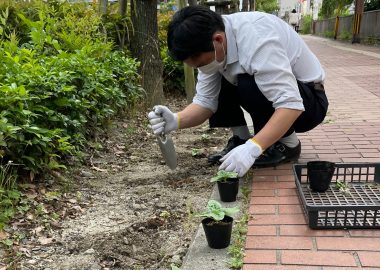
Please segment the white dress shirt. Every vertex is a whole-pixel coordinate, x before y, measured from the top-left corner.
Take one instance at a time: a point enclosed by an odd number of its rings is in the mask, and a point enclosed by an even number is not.
[[[303,102],[299,92],[296,79],[302,82],[323,82],[325,78],[325,73],[320,63],[301,38],[289,25],[276,16],[260,12],[242,12],[229,15],[223,15],[227,44],[226,65],[216,73],[211,75],[205,74],[198,70],[198,81],[196,87],[196,94],[192,102],[215,112],[218,106],[218,100],[221,84],[221,76],[225,77],[230,83],[237,85],[237,74],[254,74],[256,84],[267,99],[272,102],[274,108],[286,108],[300,110],[304,110]]]

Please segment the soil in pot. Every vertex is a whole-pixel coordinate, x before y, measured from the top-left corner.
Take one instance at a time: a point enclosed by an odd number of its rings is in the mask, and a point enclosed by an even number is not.
[[[307,167],[308,177],[310,185],[310,188],[314,191],[318,192],[322,192],[326,191],[329,187],[333,175],[335,170],[335,163],[326,161],[312,161],[307,163]]]
[[[221,201],[226,202],[231,202],[236,201],[237,193],[238,195],[239,186],[239,182],[238,178],[230,178],[225,181],[221,181],[217,182],[219,193]]]
[[[214,219],[210,218],[206,218],[202,220],[203,229],[204,229],[209,248],[218,249],[222,249],[228,247],[230,243],[232,229],[233,221],[233,217],[225,216],[223,220],[219,221],[215,221]]]

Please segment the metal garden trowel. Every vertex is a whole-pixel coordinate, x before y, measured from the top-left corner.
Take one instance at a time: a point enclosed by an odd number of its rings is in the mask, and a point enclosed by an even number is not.
[[[157,136],[157,140],[166,164],[169,168],[173,170],[176,168],[177,164],[177,156],[172,138],[169,134],[162,134]]]

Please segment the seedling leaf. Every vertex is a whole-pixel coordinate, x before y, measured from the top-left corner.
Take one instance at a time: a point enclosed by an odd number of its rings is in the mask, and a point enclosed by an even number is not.
[[[223,170],[219,170],[216,176],[212,177],[210,181],[211,182],[216,182],[221,181],[221,182],[225,181],[230,178],[236,178],[238,177],[238,173],[236,172],[231,172]]]

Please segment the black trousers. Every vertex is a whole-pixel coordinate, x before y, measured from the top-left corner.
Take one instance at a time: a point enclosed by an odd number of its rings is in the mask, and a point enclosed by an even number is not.
[[[223,127],[246,126],[246,122],[241,107],[245,109],[251,116],[254,128],[254,132],[257,133],[262,129],[272,116],[275,110],[270,102],[262,93],[259,89],[256,83],[253,75],[241,74],[238,77],[238,85],[236,86],[230,83],[223,77],[219,97],[218,109],[209,120],[210,128]],[[328,107],[328,101],[324,90],[316,89],[314,83],[304,83],[297,81],[299,90],[302,98],[305,110],[297,119],[289,130],[282,136],[285,137],[293,133],[294,131],[299,133],[306,132],[314,128],[322,122],[326,115]]]

